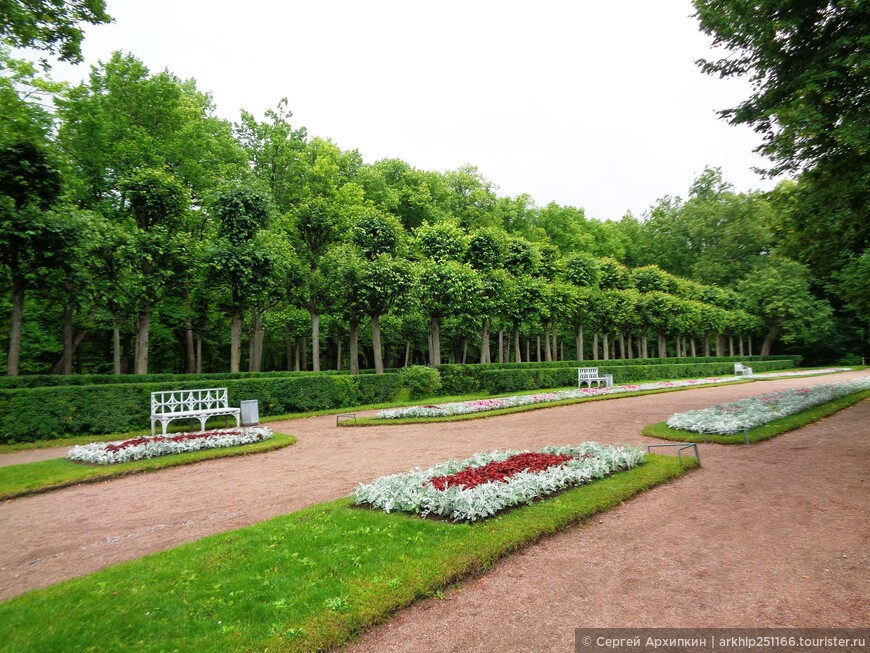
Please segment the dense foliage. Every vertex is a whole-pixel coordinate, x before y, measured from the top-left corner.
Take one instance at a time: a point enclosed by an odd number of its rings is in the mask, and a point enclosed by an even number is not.
[[[446,172],[421,171],[398,159],[367,162],[294,124],[285,99],[260,119],[244,111],[235,125],[216,118],[210,95],[167,71],[152,73],[132,54],[116,53],[93,68],[87,81],[73,88],[54,83],[32,66],[0,52],[0,168],[0,264],[10,290],[0,298],[0,313],[5,321],[0,359],[9,374],[122,374],[230,372],[272,370],[386,370],[416,365],[742,356],[805,352],[810,362],[855,361],[863,352],[868,324],[866,162],[862,95],[846,96],[853,75],[866,67],[866,47],[853,26],[862,16],[859,3],[821,3],[805,21],[806,3],[761,3],[763,10],[747,17],[736,2],[698,3],[700,26],[740,57],[705,64],[709,73],[754,75],[756,94],[726,116],[770,131],[768,152],[779,165],[804,170],[797,182],[783,182],[774,193],[736,192],[714,167],[702,171],[684,198],[663,197],[640,221],[629,214],[618,221],[591,220],[580,208],[550,204],[539,208],[529,196],[503,197],[473,165]],[[811,108],[836,124],[814,146],[803,135]],[[825,184],[845,170],[853,183],[833,202]],[[101,3],[82,3],[75,20],[104,20]],[[807,54],[807,77],[795,78],[796,53]],[[790,113],[785,97],[802,98],[802,112]],[[772,21],[784,36],[771,38],[764,21]]]

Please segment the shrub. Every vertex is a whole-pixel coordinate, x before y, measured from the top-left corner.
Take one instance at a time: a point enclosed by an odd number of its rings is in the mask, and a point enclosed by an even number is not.
[[[201,379],[160,383],[137,383],[55,386],[0,390],[0,443],[53,439],[68,435],[120,433],[148,428],[150,424],[150,392],[227,386],[230,405],[238,406],[240,400],[258,400],[260,415],[264,416],[392,401],[403,385],[401,374],[391,374],[358,376],[308,373],[266,376],[206,382]]]
[[[401,375],[403,386],[409,390],[409,395],[411,399],[417,399],[432,396],[440,389],[441,385],[440,375],[439,370],[424,366],[415,365],[404,369]]]

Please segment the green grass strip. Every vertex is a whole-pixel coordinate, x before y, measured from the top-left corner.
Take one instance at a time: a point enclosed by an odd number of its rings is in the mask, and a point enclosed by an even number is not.
[[[337,646],[421,597],[430,596],[460,578],[486,570],[499,558],[685,472],[695,463],[687,460],[681,469],[675,457],[648,455],[645,464],[471,526],[351,507],[349,498],[319,505],[252,526],[208,538],[11,599],[0,604],[4,651],[195,651],[199,653],[237,651],[315,651]]]
[[[0,500],[61,488],[82,483],[96,482],[137,473],[153,471],[212,459],[260,453],[282,448],[297,442],[294,436],[275,433],[273,438],[259,442],[233,447],[216,448],[186,453],[175,454],[154,458],[103,466],[78,463],[62,458],[0,467]]]
[[[870,397],[870,390],[865,390],[838,399],[797,414],[792,415],[749,430],[749,439],[751,444],[772,438],[782,433],[797,429],[820,420],[846,408],[850,407]],[[646,426],[643,431],[643,435],[663,439],[684,442],[707,442],[719,444],[745,444],[745,437],[743,433],[731,435],[724,435],[702,434],[697,432],[674,429],[667,426],[666,421]]]

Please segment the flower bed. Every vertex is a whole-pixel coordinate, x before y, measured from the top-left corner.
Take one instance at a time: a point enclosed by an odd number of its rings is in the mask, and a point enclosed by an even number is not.
[[[844,367],[839,368],[825,368],[821,369],[786,372],[754,373],[749,378],[759,379],[774,378],[781,378],[796,377],[820,375],[851,371],[852,368]]]
[[[183,453],[215,448],[230,447],[254,443],[274,437],[272,431],[266,427],[232,429],[185,433],[168,436],[146,436],[117,441],[76,446],[72,447],[66,457],[74,461],[102,465],[114,464],[178,453]]]
[[[441,417],[468,414],[513,407],[566,400],[650,390],[699,386],[734,381],[734,378],[723,379],[716,377],[712,378],[635,384],[625,384],[608,388],[604,387],[583,388],[574,390],[559,391],[459,402],[382,410],[377,413],[377,418],[382,419],[422,418]]]
[[[368,484],[362,484],[352,493],[356,505],[366,505],[389,512],[398,511],[427,515],[432,514],[458,521],[474,522],[491,516],[508,507],[530,503],[544,496],[628,469],[642,463],[644,454],[641,447],[618,447],[587,442],[575,446],[549,446],[537,452],[499,451],[476,454],[468,459],[441,463],[425,470],[415,469],[405,473],[383,476]]]
[[[870,376],[859,379],[838,383],[784,391],[760,395],[710,407],[705,409],[689,411],[672,415],[667,419],[667,424],[670,428],[701,433],[719,435],[733,434],[762,425],[857,392],[870,389]]]
[[[850,368],[828,368],[816,370],[755,374],[749,377],[744,376],[712,377],[707,378],[636,384],[624,384],[611,387],[597,387],[495,398],[430,405],[381,410],[375,415],[379,419],[432,418],[462,415],[535,404],[548,403],[565,400],[643,391],[711,385],[759,379],[826,374],[852,370]]]

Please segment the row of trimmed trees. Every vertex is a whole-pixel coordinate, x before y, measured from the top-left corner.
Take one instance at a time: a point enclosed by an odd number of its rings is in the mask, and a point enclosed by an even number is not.
[[[658,356],[749,352],[752,335],[765,337],[761,353],[770,353],[777,331],[764,301],[784,281],[733,291],[671,275],[651,264],[630,269],[615,259],[629,259],[634,218],[616,224],[587,220],[581,210],[552,204],[538,209],[528,197],[504,198],[472,166],[444,173],[421,171],[395,159],[365,165],[360,156],[291,126],[285,100],[261,122],[245,111],[236,125],[216,118],[209,96],[167,71],[152,75],[136,57],[119,53],[93,69],[89,81],[70,89],[48,83],[34,70],[0,61],[12,74],[0,78],[0,102],[10,118],[0,125],[0,260],[9,279],[7,373],[80,371],[241,371],[245,351],[250,372],[269,367],[319,370],[328,365],[358,371],[362,342],[369,365],[383,372],[383,340],[404,342],[404,365],[425,350],[426,362],[527,360],[533,357],[549,361],[564,355],[566,340],[575,357],[650,356],[652,339]],[[442,327],[447,324],[453,340],[452,355],[442,354]],[[53,115],[44,109],[50,95],[58,109]]]

